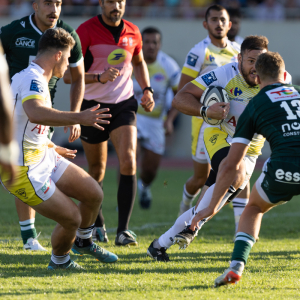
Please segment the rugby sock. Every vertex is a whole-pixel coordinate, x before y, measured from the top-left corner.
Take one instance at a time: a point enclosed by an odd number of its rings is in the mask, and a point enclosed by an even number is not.
[[[199,194],[200,190],[200,189],[195,193],[197,194],[192,195],[187,192],[186,188],[186,184],[185,183],[183,190],[182,202],[186,205],[189,206],[197,196]]]
[[[242,261],[245,265],[247,262],[247,260],[252,247],[253,246],[255,242],[255,238],[252,236],[246,233],[242,232],[238,232],[236,235],[234,249],[232,255],[231,261]]]
[[[137,184],[136,175],[126,175],[120,174],[120,177],[118,193],[117,197],[118,199],[118,226],[117,233],[119,233],[123,231],[128,229],[129,222],[133,207],[135,199]]]
[[[21,235],[23,242],[23,244],[26,244],[28,239],[31,238],[36,238],[37,236],[37,235],[34,223],[35,223],[35,218],[34,218],[23,221],[19,221],[21,231]]]
[[[237,232],[240,218],[245,208],[245,207],[249,201],[249,199],[241,198],[235,198],[232,202],[233,206],[235,221],[235,232]]]
[[[94,226],[94,224],[87,228],[78,228],[76,235],[75,244],[76,246],[81,247],[86,247],[90,246],[93,242],[92,241],[92,233]]]
[[[58,264],[62,264],[67,263],[70,259],[70,253],[64,254],[66,255],[58,256],[53,254],[53,253],[52,251],[51,259],[53,263]]]
[[[103,227],[105,223],[104,217],[102,211],[102,204],[101,204],[98,215],[97,216],[95,223],[95,227]],[[101,181],[100,183],[99,181],[99,185],[103,191],[103,181]]]
[[[137,185],[139,193],[141,193],[145,190],[150,189],[151,184],[145,184],[140,177],[137,182]]]
[[[186,226],[186,224],[193,216],[194,207],[192,207],[192,208],[185,212],[177,218],[173,226],[167,231],[162,235],[159,237],[158,242],[161,247],[168,248],[173,245],[174,238],[176,234],[180,233]],[[156,248],[155,244],[154,247]]]

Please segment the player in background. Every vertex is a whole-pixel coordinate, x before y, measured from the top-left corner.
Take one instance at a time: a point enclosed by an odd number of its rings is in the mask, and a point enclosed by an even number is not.
[[[240,45],[229,41],[227,37],[228,32],[231,28],[231,24],[228,13],[225,8],[219,5],[212,5],[207,9],[203,26],[208,32],[208,37],[193,47],[188,54],[182,72],[181,79],[179,85],[179,90],[183,88],[188,83],[200,75],[208,72],[218,67],[237,60],[237,56],[240,51]],[[179,215],[190,209],[193,201],[197,196],[201,188],[200,200],[205,192],[204,185],[208,177],[210,170],[210,166],[206,158],[204,149],[203,136],[204,130],[208,125],[200,118],[192,115],[192,155],[194,168],[194,172],[184,185],[182,198]],[[233,203],[236,228],[243,209],[248,201],[250,189],[249,184],[247,187]]]
[[[264,136],[269,141],[271,149],[271,156],[265,163],[261,174],[252,189],[249,201],[241,217],[229,268],[219,277],[215,281],[215,287],[235,283],[240,280],[250,252],[258,236],[263,215],[273,207],[290,200],[296,195],[300,195],[300,156],[299,152],[300,136],[299,126],[300,116],[299,112],[300,96],[300,86],[285,84],[285,64],[279,53],[267,52],[259,56],[255,64],[259,85],[261,90],[250,102],[243,112],[238,121],[231,148],[226,159],[220,168],[211,202],[208,207],[198,212],[191,225],[193,231],[199,220],[215,214],[221,199],[228,189],[250,146],[252,138],[258,133]]]
[[[82,269],[79,265],[70,260],[70,249],[77,253],[91,255],[99,261],[106,263],[116,262],[118,257],[93,243],[91,237],[95,219],[103,197],[103,193],[97,182],[82,169],[62,157],[74,157],[76,150],[70,150],[56,146],[48,138],[48,133],[50,126],[68,126],[76,124],[84,124],[88,126],[93,126],[99,130],[104,130],[99,124],[106,124],[110,122],[101,118],[108,118],[112,115],[102,114],[110,110],[106,108],[99,109],[99,105],[81,112],[64,112],[53,109],[48,88],[49,81],[52,77],[61,78],[66,70],[69,63],[70,52],[76,42],[71,35],[62,28],[56,28],[47,30],[41,37],[37,55],[27,68],[13,76],[11,87],[15,101],[14,113],[15,135],[20,151],[17,163],[17,172],[16,181],[9,187],[6,174],[1,175],[1,181],[8,191],[33,208],[40,214],[57,222],[56,226],[52,234],[51,239],[53,250],[48,270],[61,269]],[[80,200],[77,206],[70,197]]]
[[[4,57],[2,47],[0,42],[0,66],[1,64],[0,73],[0,176],[4,170],[8,175],[8,186],[12,183],[15,177],[15,168],[14,164],[16,160],[18,153],[18,148],[15,141],[13,139],[12,104],[12,95],[9,86],[8,67]]]
[[[162,36],[160,31],[153,27],[148,27],[142,31],[143,47],[144,58],[148,68],[150,79],[150,84],[154,91],[153,97],[155,102],[155,107],[151,113],[145,112],[140,105],[137,112],[137,118],[138,146],[141,158],[141,166],[137,185],[139,196],[139,200],[141,207],[147,209],[151,206],[152,197],[150,188],[159,167],[161,157],[165,149],[165,135],[170,135],[173,131],[173,122],[178,112],[172,107],[169,111],[167,100],[167,92],[171,88],[176,95],[178,85],[180,78],[180,69],[175,60],[160,50]],[[140,103],[143,92],[135,77],[133,75],[133,82],[134,94],[139,103]]]
[[[43,33],[50,28],[63,28],[72,35],[76,42],[74,47],[71,52],[71,56],[69,60],[72,82],[70,90],[70,111],[79,112],[84,92],[84,76],[83,59],[80,41],[74,29],[58,18],[60,17],[62,0],[34,0],[33,5],[34,13],[19,20],[16,20],[0,29],[0,38],[2,42],[9,68],[10,79],[17,73],[26,68],[36,56],[38,48],[38,43]],[[16,198],[15,202],[19,219],[24,249],[29,250],[45,250],[37,240],[37,235],[35,227],[35,211],[29,206],[25,204]],[[72,142],[80,136],[80,125],[74,125],[65,127],[65,132],[70,128],[69,142]],[[58,78],[54,77],[49,80],[49,87],[52,103],[55,95]]]
[[[239,9],[229,9],[231,8],[227,9],[227,10],[229,14],[232,25],[229,31],[228,32],[227,36],[230,41],[235,42],[241,45],[244,39],[240,36],[238,34],[240,30],[241,18],[241,13]]]
[[[100,103],[102,108],[109,107],[112,117],[109,125],[104,125],[105,131],[101,132],[95,128],[82,126],[81,139],[88,163],[89,173],[101,186],[105,174],[107,155],[107,140],[110,138],[115,148],[119,160],[120,170],[120,178],[117,198],[118,204],[118,224],[115,244],[119,246],[137,245],[136,236],[132,231],[128,230],[129,222],[136,194],[136,152],[137,142],[136,113],[138,105],[133,93],[133,83],[131,78],[132,70],[143,92],[141,104],[145,111],[151,112],[154,106],[153,95],[153,90],[150,85],[149,75],[142,51],[142,38],[137,26],[123,19],[126,4],[126,0],[98,0],[103,14],[94,17],[79,26],[77,32],[81,40],[83,54],[85,58],[85,68],[86,72],[85,79],[86,87],[81,110],[92,107]],[[107,241],[103,214],[101,208],[96,222],[95,237],[100,241]]]

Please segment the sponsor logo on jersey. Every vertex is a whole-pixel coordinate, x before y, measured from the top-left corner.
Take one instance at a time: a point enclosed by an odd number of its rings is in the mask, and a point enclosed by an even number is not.
[[[209,140],[213,145],[215,145],[217,141],[219,134],[216,134],[212,136]]]
[[[25,21],[21,21],[20,23],[23,28],[25,28]]]
[[[126,50],[122,49],[117,49],[115,50],[109,54],[108,59],[107,57],[107,62],[111,65],[116,65],[121,63],[125,61],[127,54]]]
[[[49,191],[51,182],[51,179],[48,179],[45,183],[41,189],[44,194],[45,194]]]
[[[215,57],[212,55],[207,55],[206,60],[209,60],[211,62],[215,61]]]
[[[195,67],[196,64],[199,57],[199,56],[196,55],[192,53],[189,53],[187,59],[187,64],[191,66]]]
[[[292,136],[296,136],[300,135],[300,123],[296,122],[294,122],[291,124],[287,123],[282,125],[283,136],[285,137]]]
[[[230,91],[232,95],[233,94],[235,96],[239,96],[243,93],[242,90],[237,87],[234,88],[233,87]]]
[[[30,91],[35,91],[39,93],[43,93],[43,87],[42,83],[37,80],[32,80],[31,83],[30,87]]]
[[[132,37],[129,37],[129,46],[132,46],[133,45],[133,41]]]
[[[24,199],[28,199],[27,195],[26,194],[25,188],[23,188],[16,190],[15,193]]]
[[[291,181],[298,182],[300,181],[300,174],[299,172],[295,172],[293,173],[289,171],[286,172],[282,169],[277,169],[275,173],[275,175],[277,179],[274,180],[278,181],[282,181],[291,182]]]
[[[166,78],[165,77],[163,74],[159,73],[157,74],[156,74],[153,76],[154,80],[158,81],[162,81]]]
[[[299,99],[300,97],[300,95],[298,91],[293,87],[286,87],[282,86],[277,88],[276,88],[266,92],[266,93],[272,102],[280,101],[285,100]]]
[[[213,71],[209,73],[202,76],[201,77],[202,79],[206,84],[208,86],[215,81],[217,81],[217,79],[214,72]]]
[[[35,48],[35,40],[24,37],[23,37],[16,39],[15,45],[18,47],[31,48]]]
[[[125,36],[122,40],[122,46],[128,46],[128,38],[126,37]]]

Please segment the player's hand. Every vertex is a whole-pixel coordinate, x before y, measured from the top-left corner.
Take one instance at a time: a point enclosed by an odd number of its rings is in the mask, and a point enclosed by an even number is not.
[[[8,187],[14,182],[16,175],[16,168],[13,164],[9,163],[4,163],[0,161],[0,178],[3,173],[6,173],[4,174],[9,176],[8,182],[7,180],[6,185]]]
[[[154,109],[155,103],[153,98],[153,94],[150,91],[146,90],[143,95],[141,99],[141,105],[144,109],[146,112],[150,112]]]
[[[106,70],[106,71],[101,74],[100,79],[101,83],[105,83],[104,84],[108,81],[109,81],[113,82],[119,75],[120,77],[120,73],[118,69],[111,67]]]
[[[80,137],[81,131],[80,125],[78,124],[75,125],[67,126],[64,127],[64,132],[67,133],[69,127],[70,131],[70,133],[68,141],[71,143],[72,142],[73,142]]]
[[[164,121],[165,135],[171,135],[173,133],[174,129],[173,121],[166,119],[165,123]]]
[[[55,151],[61,156],[68,159],[74,159],[76,156],[77,150],[71,150],[63,147],[57,146],[55,146]]]
[[[206,208],[198,212],[194,217],[190,226],[190,229],[194,231],[197,228],[199,228],[198,224],[201,220],[205,219],[214,215],[214,213],[211,209],[210,207],[206,207]]]
[[[215,119],[219,120],[226,119],[227,116],[229,112],[230,106],[230,104],[228,103],[216,103],[207,108],[206,114],[208,118]]]
[[[106,120],[101,120],[104,118],[111,118],[111,114],[102,114],[109,111],[111,109],[107,108],[99,109],[100,105],[100,104],[97,105],[91,108],[85,110],[79,113],[79,123],[85,126],[92,126],[100,130],[104,130],[105,129],[97,124],[108,124],[111,122]]]

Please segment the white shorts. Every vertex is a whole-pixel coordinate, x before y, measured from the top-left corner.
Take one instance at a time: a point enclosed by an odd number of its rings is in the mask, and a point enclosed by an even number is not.
[[[6,188],[6,182],[5,178],[1,178],[1,180],[6,189],[12,194],[28,205],[33,206],[37,205],[50,198],[53,194],[56,188],[55,184],[60,178],[70,163],[71,162],[58,155],[57,152],[52,148],[47,148],[44,158],[37,164],[33,166],[27,167],[21,166],[17,166],[17,174],[15,182],[10,186]]]
[[[165,150],[165,131],[163,125],[163,121],[160,119],[151,118],[143,115],[137,114],[137,135],[139,142],[142,147],[147,149],[159,155],[163,155]]]

